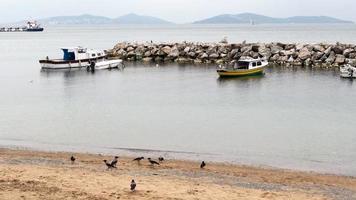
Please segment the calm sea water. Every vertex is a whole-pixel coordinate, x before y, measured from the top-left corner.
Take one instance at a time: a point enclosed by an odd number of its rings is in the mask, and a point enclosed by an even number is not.
[[[288,69],[281,67],[271,67],[267,69],[265,76],[239,79],[219,79],[213,66],[198,66],[170,64],[157,67],[140,64],[127,63],[128,67],[123,71],[98,71],[93,74],[85,71],[41,71],[37,60],[47,56],[60,57],[59,47],[81,45],[93,48],[111,48],[117,41],[184,41],[217,41],[227,35],[231,41],[267,42],[271,41],[294,42],[340,42],[356,43],[356,29],[355,25],[255,26],[201,26],[181,25],[164,27],[137,27],[133,26],[115,27],[108,26],[88,27],[48,27],[44,33],[0,33],[0,146],[25,147],[47,150],[83,151],[140,155],[163,155],[169,158],[199,159],[307,170],[352,175],[356,175],[356,135],[354,130],[356,113],[356,82],[340,79],[335,71],[318,71],[307,69]]]

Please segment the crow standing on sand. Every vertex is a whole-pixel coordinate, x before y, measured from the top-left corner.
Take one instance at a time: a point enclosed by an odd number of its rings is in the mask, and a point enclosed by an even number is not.
[[[107,167],[107,170],[112,169],[117,167],[111,164],[113,163],[108,163],[107,160],[103,160]]]
[[[137,161],[139,163],[141,163],[139,162],[145,158],[143,157],[138,157],[134,159],[133,160],[133,161]]]
[[[161,165],[159,163],[153,160],[150,159],[152,158],[148,158],[148,160],[152,166],[157,165]]]
[[[75,160],[77,159],[72,155],[70,158],[72,164],[74,164]]]
[[[202,169],[206,166],[206,164],[203,160],[200,166],[201,170]]]
[[[111,164],[115,169],[118,162],[118,158],[120,157],[116,156],[115,156],[113,160],[112,159]]]
[[[130,185],[130,189],[132,192],[135,191],[136,185],[135,180],[132,180]]]
[[[162,157],[160,157],[158,158],[159,162],[163,162],[164,160],[164,158]]]

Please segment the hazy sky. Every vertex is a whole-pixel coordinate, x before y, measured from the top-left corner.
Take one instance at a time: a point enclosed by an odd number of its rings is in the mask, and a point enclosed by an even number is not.
[[[252,12],[277,17],[284,17],[298,15],[326,15],[356,21],[356,0],[0,0],[0,22],[11,22],[26,19],[34,19],[53,16],[66,15],[93,14],[111,17],[115,17],[133,12],[139,14],[156,16],[171,21],[179,23],[189,22],[216,15],[226,13],[235,14],[243,12]]]

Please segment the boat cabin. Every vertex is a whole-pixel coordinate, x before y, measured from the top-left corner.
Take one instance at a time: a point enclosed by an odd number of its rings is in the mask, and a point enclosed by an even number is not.
[[[104,51],[87,49],[88,48],[77,47],[73,47],[75,48],[62,48],[63,54],[63,60],[66,61],[83,60],[87,60],[104,58],[106,55]]]
[[[248,59],[244,60],[239,60],[235,62],[234,69],[246,70],[251,69],[257,68],[265,66],[264,61],[260,59]]]

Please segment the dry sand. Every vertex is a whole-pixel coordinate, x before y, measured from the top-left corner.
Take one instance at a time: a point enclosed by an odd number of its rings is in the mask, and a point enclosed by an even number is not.
[[[207,163],[206,169],[200,169],[197,162],[171,160],[164,161],[160,166],[150,166],[147,160],[143,160],[140,165],[129,158],[120,157],[118,169],[107,170],[102,160],[106,159],[111,160],[112,156],[85,154],[75,154],[77,161],[72,165],[69,159],[72,154],[68,153],[56,153],[0,149],[0,200],[35,199],[96,199],[100,200],[123,199],[160,199],[175,200],[184,199],[188,200],[209,199],[222,199],[233,200],[243,199],[247,200],[268,199],[322,200],[329,199],[342,199],[349,200],[356,199],[356,178],[285,170],[270,169],[214,163]],[[137,190],[133,193],[129,189],[131,179],[135,179],[137,183]]]

